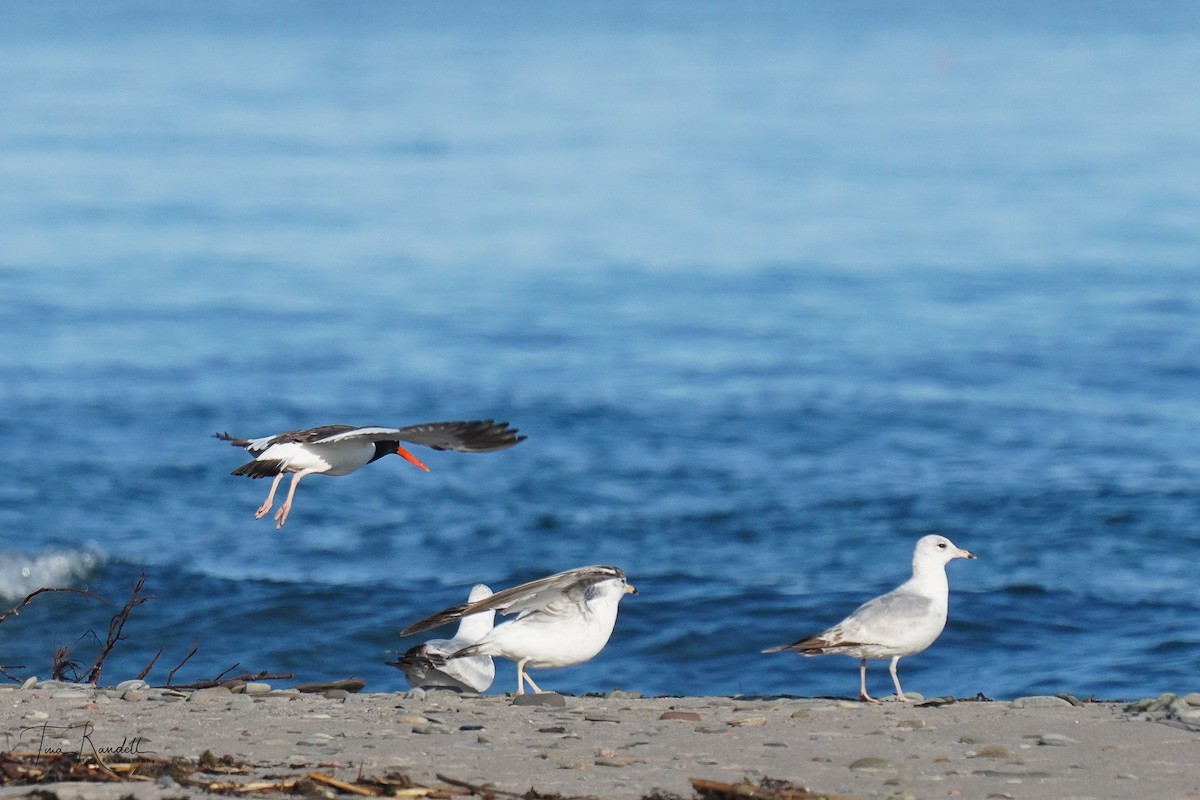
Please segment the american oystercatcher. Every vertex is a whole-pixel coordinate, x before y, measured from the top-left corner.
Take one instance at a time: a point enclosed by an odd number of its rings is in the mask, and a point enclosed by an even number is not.
[[[924,651],[939,637],[946,623],[948,604],[948,581],[945,568],[948,562],[956,558],[976,559],[973,554],[957,547],[947,538],[934,534],[921,537],[914,548],[912,578],[892,591],[866,602],[845,619],[826,631],[786,645],[769,648],[764,653],[792,650],[806,656],[825,654],[840,654],[860,659],[860,701],[877,702],[866,691],[866,668],[868,659],[891,659],[889,670],[899,703],[907,701],[897,675],[897,665],[900,658]]]
[[[293,473],[286,499],[275,513],[276,529],[282,527],[290,511],[295,491],[300,480],[308,474],[345,475],[389,454],[397,454],[425,472],[429,469],[402,446],[401,441],[435,449],[463,452],[489,452],[509,448],[524,440],[507,422],[496,423],[492,420],[476,420],[427,423],[394,428],[330,425],[281,433],[256,439],[244,439],[217,432],[214,437],[244,449],[254,456],[252,460],[232,471],[231,475],[244,475],[254,479],[268,477],[274,478],[267,498],[255,513],[256,520],[270,512],[278,485],[285,474]]]
[[[506,615],[515,614],[516,618],[496,626],[475,643],[441,657],[446,660],[484,655],[501,657],[517,662],[518,694],[523,694],[525,682],[537,693],[543,692],[525,672],[526,667],[539,668],[565,667],[585,662],[599,653],[607,643],[614,628],[619,603],[625,594],[636,594],[621,568],[599,565],[572,569],[501,591],[481,600],[451,607],[411,625],[401,632],[401,637],[416,633],[471,615],[494,610]]]

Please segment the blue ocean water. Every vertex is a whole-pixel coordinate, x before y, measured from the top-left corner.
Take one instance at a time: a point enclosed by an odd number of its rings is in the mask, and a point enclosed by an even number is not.
[[[625,600],[611,645],[589,664],[536,676],[541,686],[577,693],[622,688],[656,694],[854,694],[855,662],[758,653],[822,628],[907,577],[913,541],[939,531],[980,558],[951,564],[951,621],[931,650],[900,662],[905,688],[931,695],[1067,693],[1125,698],[1194,688],[1200,645],[1200,139],[1200,15],[1191,3],[990,4],[608,3],[218,3],[168,6],[119,1],[0,5],[0,399],[0,588],[6,608],[40,585],[88,587],[109,605],[68,594],[44,595],[0,627],[0,662],[13,676],[48,675],[52,650],[64,645],[84,667],[140,572],[153,599],[134,610],[101,680],[130,678],[163,649],[148,679],[157,684],[196,645],[176,683],[211,677],[223,670],[293,672],[298,682],[361,676],[375,692],[404,687],[387,660],[404,625],[462,599],[476,580],[497,588],[577,565],[620,564],[641,593]],[[209,438],[217,430],[247,437],[327,423],[394,425],[481,416],[510,420],[529,440],[498,455],[420,452],[429,475],[390,458],[346,479],[307,478],[284,530],[251,517],[268,487],[229,475],[243,454]],[[495,691],[513,689],[512,665],[501,665]],[[875,665],[870,687],[887,692],[884,664]]]

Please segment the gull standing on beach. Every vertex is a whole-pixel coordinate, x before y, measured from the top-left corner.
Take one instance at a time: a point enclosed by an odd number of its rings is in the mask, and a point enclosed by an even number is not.
[[[516,618],[496,626],[476,643],[444,656],[446,661],[483,655],[502,657],[516,662],[518,682],[517,695],[524,694],[525,682],[536,694],[543,692],[525,672],[526,668],[553,668],[571,666],[587,661],[600,652],[607,643],[614,627],[620,601],[627,594],[637,594],[618,567],[601,565],[572,569],[504,590],[482,600],[454,606],[408,626],[400,634],[405,636],[427,630],[457,619],[493,610],[505,615],[516,614]]]
[[[447,661],[445,657],[477,642],[493,629],[495,610],[489,610],[461,618],[455,635],[450,639],[434,639],[411,648],[394,662],[385,662],[402,670],[411,687],[448,687],[462,691],[485,692],[494,681],[495,669],[491,656],[482,655],[457,658]],[[492,590],[486,584],[476,584],[469,593],[468,605],[492,596]]]
[[[294,474],[286,498],[275,514],[276,528],[281,528],[287,519],[299,480],[310,474],[343,476],[387,455],[397,454],[421,470],[430,470],[400,444],[406,442],[441,450],[464,452],[490,452],[511,447],[524,440],[507,422],[496,423],[492,420],[426,423],[395,428],[330,425],[281,433],[256,439],[244,439],[217,432],[214,437],[246,450],[255,457],[230,473],[254,478],[274,477],[268,496],[254,514],[257,520],[270,511],[278,485],[286,473]]]
[[[927,535],[918,540],[914,550],[911,578],[899,587],[862,605],[849,616],[828,630],[787,645],[766,649],[764,653],[792,650],[806,656],[825,654],[840,654],[860,659],[860,701],[879,702],[869,696],[866,689],[866,665],[868,659],[892,659],[889,668],[899,702],[907,701],[896,672],[899,659],[925,650],[937,639],[946,624],[949,589],[944,565],[956,558],[976,559],[973,554],[957,547],[948,539],[939,535]]]

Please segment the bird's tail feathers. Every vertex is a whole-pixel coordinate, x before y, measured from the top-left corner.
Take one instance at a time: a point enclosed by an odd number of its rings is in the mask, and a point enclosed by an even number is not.
[[[480,655],[480,644],[473,644],[449,654],[445,656],[438,656],[444,660],[447,659]]]
[[[793,651],[805,655],[813,655],[825,653],[831,648],[835,648],[847,643],[832,640],[823,636],[812,636],[786,645],[782,645],[764,649],[762,653],[769,653],[785,651]]]

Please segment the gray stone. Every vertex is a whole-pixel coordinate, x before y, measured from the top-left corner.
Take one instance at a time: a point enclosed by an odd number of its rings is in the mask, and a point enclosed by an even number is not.
[[[296,746],[307,747],[326,746],[332,743],[333,735],[317,732],[311,734],[307,737],[296,742]]]
[[[856,760],[849,765],[849,769],[854,770],[872,771],[883,770],[897,770],[901,767],[896,763],[884,758],[874,757],[865,757]]]
[[[38,680],[35,676],[31,676],[24,681],[21,686],[21,689],[31,689],[38,685]]]
[[[1012,707],[1017,709],[1026,708],[1048,708],[1071,707],[1071,703],[1063,698],[1054,696],[1028,696],[1015,699],[1012,702]]]
[[[232,697],[229,708],[235,711],[247,711],[254,708],[255,702],[253,698],[243,694],[239,694]]]
[[[1042,733],[1038,739],[1038,744],[1045,746],[1068,746],[1079,742],[1065,735],[1054,733]]]
[[[135,689],[132,689],[121,692],[120,699],[131,702],[139,702],[144,700],[146,696],[145,692]]]
[[[1187,704],[1194,707],[1200,707],[1200,693],[1195,692],[1184,695],[1181,699]]]
[[[215,704],[227,702],[232,698],[232,694],[229,689],[223,686],[217,686],[206,688],[193,691],[187,698],[188,702],[199,704]]]

